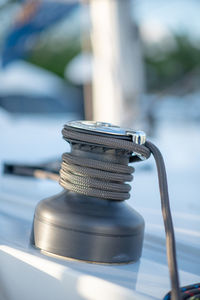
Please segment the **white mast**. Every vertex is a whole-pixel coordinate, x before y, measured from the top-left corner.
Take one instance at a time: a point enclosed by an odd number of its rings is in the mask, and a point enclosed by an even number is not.
[[[131,0],[92,0],[90,3],[90,10],[92,26],[92,40],[94,59],[93,82],[93,120],[111,122],[119,125],[132,126],[137,123],[139,112],[138,98],[144,86],[142,61],[138,36],[136,28],[133,25],[131,14]]]

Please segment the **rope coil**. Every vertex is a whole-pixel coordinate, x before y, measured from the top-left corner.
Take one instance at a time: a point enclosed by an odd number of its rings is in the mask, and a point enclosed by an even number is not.
[[[132,175],[134,168],[125,165],[108,162],[104,162],[87,158],[83,158],[66,153],[64,153],[60,174],[60,184],[67,189],[82,194],[95,197],[121,201],[129,198],[129,194],[130,186],[123,182],[132,180]],[[73,143],[90,144],[94,146],[109,147],[107,148],[125,150],[130,153],[135,152],[139,157],[135,157],[131,156],[129,160],[131,162],[136,161],[140,159],[140,155],[145,158],[149,158],[151,153],[152,153],[156,162],[158,175],[161,201],[162,211],[166,235],[166,244],[168,263],[172,289],[171,296],[171,300],[181,300],[181,296],[179,288],[179,280],[176,253],[175,239],[173,225],[170,208],[167,182],[167,178],[164,161],[162,155],[159,150],[155,145],[148,141],[143,145],[139,145],[129,141],[111,137],[101,136],[94,133],[89,133],[85,131],[81,132],[71,130],[66,124],[62,132],[65,140]]]
[[[130,185],[123,182],[132,181],[133,177],[131,174],[134,172],[134,168],[125,165],[99,161],[98,160],[81,158],[77,156],[73,156],[67,153],[63,153],[63,161],[61,165],[60,176],[60,183],[64,188],[84,195],[120,201],[128,199],[130,196],[129,192],[131,189]]]
[[[118,163],[87,158],[78,157],[68,153],[64,153],[62,157],[63,160],[61,165],[60,176],[60,183],[65,189],[89,196],[119,201],[122,201],[130,198],[129,190],[131,190],[131,186],[124,182],[131,182],[133,179],[132,173],[134,172],[134,168],[124,164]],[[71,130],[69,127],[65,126],[62,132],[65,140],[81,144],[88,143],[93,146],[106,147],[104,148],[119,150],[126,150],[126,153],[131,153],[127,156],[131,157],[132,152],[137,152],[147,158],[151,155],[149,149],[144,146],[137,145],[136,143],[113,137],[102,136],[97,134],[85,132],[79,132],[75,130]]]

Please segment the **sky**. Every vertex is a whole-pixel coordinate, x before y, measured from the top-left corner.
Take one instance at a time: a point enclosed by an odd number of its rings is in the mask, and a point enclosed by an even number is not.
[[[170,0],[166,1],[162,0],[133,0],[133,10],[135,17],[137,23],[141,26],[145,25],[146,26],[153,24],[159,25],[159,23],[162,28],[166,27],[169,31],[186,33],[195,38],[200,38],[200,0]]]

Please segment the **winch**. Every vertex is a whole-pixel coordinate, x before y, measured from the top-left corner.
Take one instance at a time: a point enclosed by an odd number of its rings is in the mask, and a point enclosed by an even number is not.
[[[36,207],[33,225],[33,245],[45,252],[59,256],[88,262],[114,264],[128,263],[137,261],[141,257],[144,232],[144,221],[141,215],[128,205],[126,201],[130,196],[130,185],[126,183],[132,181],[134,168],[127,164],[147,159],[152,153],[156,162],[160,193],[162,212],[166,235],[166,249],[172,290],[170,295],[172,300],[181,300],[177,263],[175,239],[170,207],[166,171],[162,154],[154,144],[147,140],[143,132],[126,129],[107,123],[88,121],[76,121],[65,124],[62,131],[63,137],[71,145],[71,152],[63,154],[59,181],[64,190],[59,194],[41,201]]]
[[[88,121],[74,121],[66,124],[63,129],[63,138],[71,145],[71,153],[63,153],[60,174],[60,184],[65,190],[57,195],[41,201],[36,208],[34,219],[34,245],[38,248],[50,253],[65,257],[92,262],[101,263],[127,263],[133,261],[137,261],[141,255],[142,249],[144,230],[144,221],[141,215],[128,205],[126,200],[130,197],[129,192],[131,188],[127,183],[133,179],[132,175],[134,168],[128,165],[131,162],[147,159],[150,155],[150,150],[144,146],[146,139],[144,132],[121,128],[108,123]]]

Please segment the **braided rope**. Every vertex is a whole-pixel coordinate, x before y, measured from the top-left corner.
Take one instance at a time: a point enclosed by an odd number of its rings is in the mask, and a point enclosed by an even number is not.
[[[130,166],[116,162],[102,161],[96,159],[84,158],[77,156],[71,153],[64,153],[62,157],[62,161],[60,173],[60,184],[64,188],[74,192],[89,196],[120,201],[122,201],[130,198],[129,190],[131,190],[131,186],[125,182],[131,182],[133,179],[132,173],[134,172],[134,168]],[[87,143],[94,146],[104,147],[109,149],[122,150],[126,150],[126,153],[138,153],[146,158],[150,156],[150,150],[144,146],[138,145],[133,142],[127,141],[122,139],[118,139],[114,137],[107,137],[92,133],[80,132],[72,130],[66,124],[62,132],[64,140],[82,144]]]

